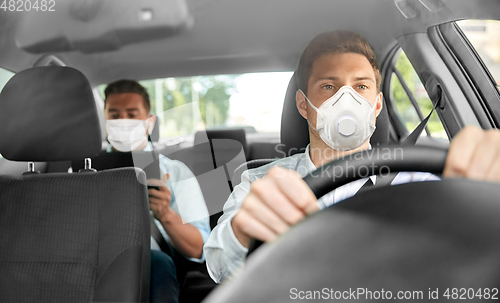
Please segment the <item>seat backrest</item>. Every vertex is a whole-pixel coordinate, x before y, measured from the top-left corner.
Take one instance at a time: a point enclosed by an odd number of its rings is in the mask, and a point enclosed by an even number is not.
[[[52,173],[42,174],[33,172],[17,176],[0,176],[0,295],[0,301],[53,302],[92,302],[97,301],[120,302],[143,302],[149,300],[150,258],[150,240],[149,213],[144,172],[132,168],[98,172],[66,173]],[[0,152],[5,158],[15,161],[65,161],[93,156],[101,150],[101,136],[97,112],[90,85],[84,75],[72,68],[51,66],[33,68],[17,73],[5,86],[0,95]]]

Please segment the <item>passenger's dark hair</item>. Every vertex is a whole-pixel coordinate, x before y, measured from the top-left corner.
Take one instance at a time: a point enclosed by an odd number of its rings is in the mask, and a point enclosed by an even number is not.
[[[132,80],[123,79],[111,83],[107,86],[104,92],[105,96],[104,102],[106,106],[106,100],[110,94],[133,93],[140,94],[143,98],[145,107],[148,113],[150,112],[150,106],[151,108],[150,102],[149,95],[144,87],[136,81]]]
[[[296,72],[296,76],[298,88],[307,94],[307,87],[313,63],[322,55],[331,53],[335,54],[350,53],[355,53],[360,54],[366,57],[371,65],[375,73],[376,83],[377,89],[380,90],[381,77],[377,62],[373,51],[368,43],[358,34],[348,31],[337,30],[320,34],[313,39],[305,49],[300,58]]]

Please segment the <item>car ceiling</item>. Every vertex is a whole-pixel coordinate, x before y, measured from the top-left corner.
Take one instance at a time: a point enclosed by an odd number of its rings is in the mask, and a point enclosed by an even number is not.
[[[80,70],[88,77],[93,85],[109,82],[120,78],[149,79],[160,77],[251,72],[293,70],[303,49],[314,36],[325,31],[337,29],[348,29],[359,33],[366,38],[375,50],[378,59],[384,58],[396,43],[396,38],[411,33],[425,32],[429,26],[449,21],[466,18],[487,19],[500,17],[500,6],[498,0],[251,0],[187,0],[187,6],[194,21],[192,27],[175,36],[167,38],[127,45],[117,50],[92,53],[82,53],[77,51],[54,53],[67,64]],[[18,47],[16,41],[16,31],[23,19],[23,12],[5,12],[0,10],[0,66],[16,72],[32,66],[42,54],[32,54]],[[121,0],[120,5],[127,6],[132,0]],[[54,15],[68,13],[56,8]],[[112,13],[120,14],[120,7]],[[108,20],[113,23],[113,14]]]

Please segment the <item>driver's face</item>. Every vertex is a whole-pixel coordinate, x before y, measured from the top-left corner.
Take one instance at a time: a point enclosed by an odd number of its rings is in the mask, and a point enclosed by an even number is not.
[[[378,89],[376,86],[375,72],[366,57],[360,54],[354,53],[344,53],[340,54],[324,54],[314,61],[308,83],[308,96],[312,103],[317,107],[332,96],[343,86],[350,86],[357,92],[364,97],[374,103],[378,93]]]
[[[332,96],[343,86],[350,86],[358,93],[375,105],[376,100],[381,100],[382,98],[377,99],[378,91],[376,84],[375,73],[367,58],[361,54],[353,53],[343,53],[339,54],[324,54],[314,61],[308,83],[308,87],[307,94],[310,101],[318,108],[327,100]],[[307,110],[308,121],[316,121],[316,112],[313,110]],[[381,103],[376,105],[375,111],[377,116],[381,108]]]

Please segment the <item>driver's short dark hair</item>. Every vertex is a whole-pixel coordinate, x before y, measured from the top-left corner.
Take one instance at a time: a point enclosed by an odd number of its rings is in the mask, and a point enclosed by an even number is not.
[[[147,112],[149,113],[151,108],[149,95],[144,87],[136,81],[134,80],[122,79],[109,84],[104,91],[105,97],[104,103],[106,107],[106,100],[110,94],[133,93],[141,95],[144,101],[144,104]]]
[[[304,50],[300,58],[296,73],[297,82],[298,88],[307,94],[308,83],[313,63],[322,55],[331,53],[335,54],[350,53],[355,53],[360,54],[366,57],[371,65],[375,73],[376,83],[377,89],[380,90],[381,76],[376,58],[372,49],[365,39],[358,34],[348,31],[339,30],[322,33],[315,37]]]

